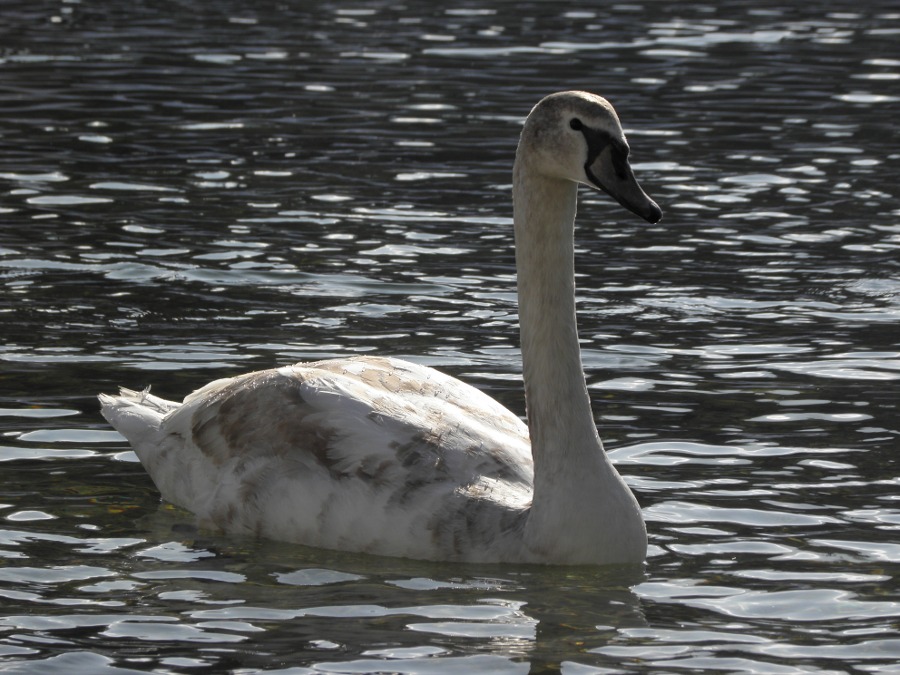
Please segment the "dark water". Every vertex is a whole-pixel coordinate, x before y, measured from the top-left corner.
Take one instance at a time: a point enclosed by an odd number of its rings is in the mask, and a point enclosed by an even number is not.
[[[0,435],[0,671],[17,673],[234,672],[444,673],[467,672],[890,672],[900,660],[900,462],[900,204],[897,197],[900,10],[895,3],[637,2],[590,7],[567,3],[407,3],[82,2],[4,2],[0,16]],[[473,382],[522,414],[509,194],[511,164],[520,122],[541,95],[581,87],[610,98],[624,120],[641,183],[667,211],[662,223],[648,227],[595,193],[583,193],[577,232],[581,336],[600,433],[646,511],[652,551],[643,575],[610,570],[450,566],[337,554],[276,543],[236,540],[194,530],[188,516],[165,507],[123,441],[100,419],[94,395],[123,384],[177,399],[211,379],[302,359],[374,351],[423,361]]]

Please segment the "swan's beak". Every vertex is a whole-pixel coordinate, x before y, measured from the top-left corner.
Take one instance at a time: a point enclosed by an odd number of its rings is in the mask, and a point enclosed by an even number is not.
[[[621,148],[612,143],[607,143],[592,162],[585,166],[585,172],[591,184],[607,193],[628,210],[651,223],[659,223],[663,214],[660,208],[642,189],[634,175],[627,158],[627,148]]]

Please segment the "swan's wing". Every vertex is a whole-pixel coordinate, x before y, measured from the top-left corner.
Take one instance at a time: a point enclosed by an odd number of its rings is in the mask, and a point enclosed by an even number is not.
[[[465,485],[477,477],[486,476],[530,483],[532,479],[532,462],[527,428],[521,420],[489,396],[469,385],[431,368],[392,358],[361,357],[297,365],[281,371],[304,383],[303,391],[311,405],[325,414],[347,422],[336,426],[345,441],[330,448],[348,467],[377,455],[380,461],[397,459],[401,465],[427,471]],[[370,435],[374,426],[385,431],[378,444]],[[395,452],[385,456],[380,448],[384,443]]]
[[[325,468],[336,477],[372,477],[404,467],[410,475],[422,470],[465,485],[481,475],[530,482],[531,462],[525,425],[514,415],[480,391],[433,369],[394,359],[365,357],[300,364],[217,382],[189,396],[183,407],[166,420],[166,427],[186,431],[189,414],[190,438],[217,466],[237,460],[241,463],[267,456],[292,457],[295,461]]]
[[[315,545],[431,558],[427,551],[400,549],[417,534],[446,530],[449,537],[459,539],[453,511],[466,510],[473,499],[480,503],[479,512],[498,512],[485,501],[505,505],[513,511],[527,507],[532,479],[532,467],[526,427],[518,418],[483,393],[433,369],[394,359],[362,357],[289,366],[214,382],[186,398],[183,405],[163,417],[155,433],[143,435],[138,444],[124,431],[164,497],[224,529],[243,531]],[[481,529],[501,528],[501,523],[492,521]]]

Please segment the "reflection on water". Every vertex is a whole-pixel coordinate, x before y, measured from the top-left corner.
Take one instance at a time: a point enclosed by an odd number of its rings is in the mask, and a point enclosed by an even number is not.
[[[593,672],[693,669],[738,672],[884,671],[900,660],[898,593],[891,563],[900,558],[897,472],[900,288],[896,121],[900,11],[886,2],[816,5],[631,3],[602,7],[506,2],[445,8],[422,4],[226,3],[210,5],[129,3],[98,9],[88,3],[5,3],[0,89],[4,113],[0,139],[0,273],[3,338],[0,342],[0,669],[22,673],[235,672]],[[651,227],[611,208],[603,194],[583,193],[576,240],[581,334],[589,387],[606,445],[645,508],[652,548],[646,571],[436,565],[332,553],[283,544],[229,539],[195,530],[189,516],[165,506],[121,438],[101,421],[93,395],[121,384],[176,398],[216,377],[303,359],[375,351],[413,358],[464,377],[522,414],[509,192],[511,162],[520,122],[538,97],[562,88],[586,88],[611,98],[624,118],[637,174],[667,215]]]

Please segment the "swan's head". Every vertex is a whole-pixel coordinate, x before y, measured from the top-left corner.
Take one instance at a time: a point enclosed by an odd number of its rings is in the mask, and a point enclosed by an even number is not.
[[[630,211],[652,223],[658,222],[662,216],[661,208],[642,190],[628,162],[629,147],[617,115],[611,104],[603,98],[587,92],[567,91],[547,96],[534,107],[525,122],[517,153],[517,163],[527,164],[528,170],[552,178],[568,180],[603,190]]]

